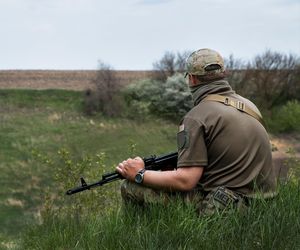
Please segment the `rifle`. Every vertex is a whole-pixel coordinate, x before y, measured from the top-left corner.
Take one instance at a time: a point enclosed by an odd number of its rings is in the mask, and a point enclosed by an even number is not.
[[[171,153],[156,157],[157,156],[153,155],[147,158],[143,158],[146,170],[155,170],[155,171],[167,169],[172,169],[176,168],[177,164],[178,153],[176,152],[172,152],[174,153]],[[112,182],[116,180],[123,179],[122,174],[121,176],[117,171],[113,172],[102,175],[102,179],[99,181],[91,184],[87,184],[83,177],[80,178],[81,184],[81,186],[70,189],[66,192],[67,195],[71,195],[85,190],[89,190],[92,188],[106,184]]]

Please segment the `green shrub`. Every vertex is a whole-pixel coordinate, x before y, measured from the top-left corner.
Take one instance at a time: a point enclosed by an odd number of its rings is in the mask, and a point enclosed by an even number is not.
[[[125,88],[123,92],[125,101],[129,108],[128,115],[130,118],[133,114],[134,117],[141,116],[148,116],[151,112],[151,105],[155,105],[156,101],[161,98],[160,96],[163,90],[162,83],[158,81],[149,79],[145,79],[129,85]]]
[[[173,76],[168,78],[166,82],[162,82],[153,80],[146,80],[140,81],[127,87],[128,88],[124,91],[125,99],[130,108],[132,113],[137,114],[149,114],[158,116],[169,119],[178,121],[192,106],[192,99],[188,87],[182,74],[177,74]]]
[[[274,131],[275,132],[285,132],[300,131],[300,105],[299,101],[295,100],[291,101],[288,101],[285,105],[278,108],[274,110],[272,116],[267,120],[270,130]]]
[[[122,100],[119,94],[120,93],[121,85],[120,79],[117,77],[116,72],[110,65],[103,62],[99,60],[99,68],[96,75],[95,79],[92,79],[91,83],[93,86],[92,88],[85,91],[84,100],[84,110],[87,115],[92,115],[98,112],[108,117],[114,117],[122,115]]]
[[[85,156],[79,159],[75,156],[71,156],[70,152],[65,149],[60,149],[58,152],[59,159],[52,159],[35,151],[33,153],[37,159],[47,165],[55,171],[53,177],[56,195],[47,191],[43,197],[45,201],[42,209],[41,210],[41,220],[46,221],[52,216],[58,214],[68,214],[78,218],[85,214],[98,214],[102,211],[112,209],[113,207],[118,205],[118,184],[116,183],[98,188],[97,188],[70,196],[66,196],[66,190],[76,187],[81,186],[79,182],[79,176],[86,176],[88,184],[99,180],[99,177],[106,173],[105,157],[105,153],[100,153],[93,156]]]

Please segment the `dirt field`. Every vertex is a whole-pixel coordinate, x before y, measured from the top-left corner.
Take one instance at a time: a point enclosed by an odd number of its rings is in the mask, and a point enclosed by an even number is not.
[[[0,70],[0,88],[5,89],[3,88],[41,89],[63,89],[76,90],[80,91],[91,87],[92,80],[96,78],[96,70]],[[124,85],[140,79],[148,78],[154,73],[151,71],[115,71],[117,77]]]

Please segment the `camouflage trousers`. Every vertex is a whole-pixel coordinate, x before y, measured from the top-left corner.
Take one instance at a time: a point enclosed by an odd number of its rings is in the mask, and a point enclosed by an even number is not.
[[[247,209],[247,205],[245,200],[239,195],[232,191],[228,189],[223,187],[219,187],[212,191],[207,193],[202,192],[200,189],[195,189],[191,191],[187,192],[177,192],[173,193],[157,190],[150,188],[125,180],[121,186],[121,192],[122,198],[125,203],[130,203],[142,205],[153,204],[158,204],[165,205],[175,199],[175,197],[179,197],[186,204],[193,205],[195,209],[199,215],[211,215],[217,212],[217,213],[228,211],[233,208],[238,210],[243,211]]]

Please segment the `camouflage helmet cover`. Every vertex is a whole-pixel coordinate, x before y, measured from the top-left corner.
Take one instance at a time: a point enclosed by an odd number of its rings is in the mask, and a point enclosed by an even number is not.
[[[221,55],[217,52],[211,49],[210,49],[204,48],[206,49],[200,49],[191,53],[189,57],[187,58],[186,65],[187,73],[189,73],[193,75],[205,76],[209,75],[213,75],[225,72],[224,61]]]

